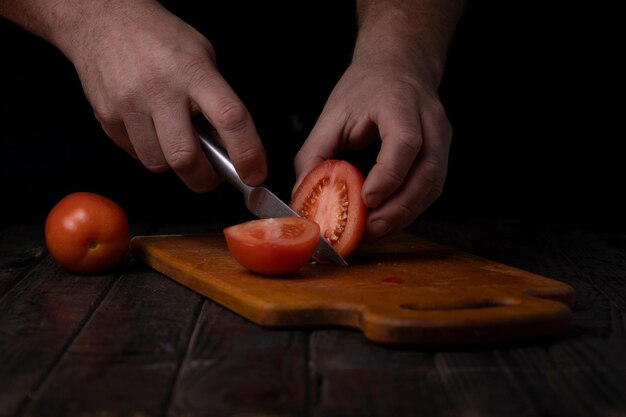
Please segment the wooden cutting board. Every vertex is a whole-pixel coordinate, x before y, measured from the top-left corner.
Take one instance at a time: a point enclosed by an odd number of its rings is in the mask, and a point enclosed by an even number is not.
[[[456,345],[501,342],[540,337],[562,332],[569,327],[572,318],[573,288],[561,282],[472,255],[403,233],[362,247],[349,258],[349,268],[311,263],[292,275],[275,278],[257,275],[241,267],[229,254],[222,234],[151,236],[133,237],[131,244],[133,256],[169,277],[261,326],[274,327],[299,327],[340,326],[360,329],[368,340],[379,343],[397,345]]]

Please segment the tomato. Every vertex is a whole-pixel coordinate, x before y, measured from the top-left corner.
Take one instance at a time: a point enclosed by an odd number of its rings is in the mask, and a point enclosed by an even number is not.
[[[130,238],[129,225],[125,212],[117,203],[101,195],[87,192],[76,192],[66,196],[57,203],[48,214],[45,225],[45,239],[48,250],[55,261],[69,271],[78,274],[88,274],[102,272],[115,266],[121,262],[128,250]]]
[[[225,228],[224,233],[229,251],[234,258],[243,266],[254,272],[267,275],[278,275],[293,272],[306,264],[310,259],[317,245],[320,234],[319,226],[314,222],[298,217],[283,217],[254,220]]]
[[[345,258],[353,252],[360,242],[365,232],[368,209],[361,197],[361,192],[364,180],[363,176],[357,168],[349,162],[344,160],[326,160],[311,170],[305,177],[294,193],[290,205],[293,209],[303,217],[314,221],[319,224],[321,233],[331,244],[340,255]]]

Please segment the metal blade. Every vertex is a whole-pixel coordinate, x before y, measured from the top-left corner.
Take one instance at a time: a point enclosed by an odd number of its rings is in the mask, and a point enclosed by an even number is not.
[[[264,186],[251,187],[243,182],[236,171],[226,151],[217,144],[213,135],[204,127],[204,123],[200,122],[196,123],[196,128],[201,147],[214,167],[225,179],[242,192],[247,208],[255,215],[260,218],[270,218],[294,216],[299,217],[299,215]],[[330,261],[342,266],[348,266],[347,262],[340,256],[326,239],[321,235],[313,256],[317,258]]]
[[[252,187],[252,189],[245,196],[247,208],[255,215],[260,218],[284,217],[288,217],[292,216],[299,217],[299,214],[281,200],[268,189],[262,186]],[[314,252],[314,257],[332,262],[344,267],[348,265],[346,261],[340,256],[328,241],[322,236],[320,236],[318,243]]]
[[[319,240],[313,255],[315,258],[327,260],[344,267],[348,267],[348,263],[344,259],[331,245],[324,237],[320,236]]]
[[[251,187],[250,192],[244,195],[246,206],[253,214],[260,218],[299,216],[295,211],[264,186],[259,186],[255,187]]]

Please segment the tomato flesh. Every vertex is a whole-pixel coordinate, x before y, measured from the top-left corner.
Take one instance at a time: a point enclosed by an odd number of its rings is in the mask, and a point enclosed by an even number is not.
[[[317,245],[320,234],[319,226],[315,223],[306,219],[297,217],[274,218],[254,220],[225,228],[224,233],[227,245],[231,254],[238,263],[250,270],[265,275],[280,275],[293,272],[305,265],[310,259]]]
[[[356,248],[364,235],[368,209],[361,197],[361,191],[364,179],[359,170],[346,160],[326,160],[317,166],[309,172],[294,193],[290,206],[303,217],[315,221],[320,227],[321,235],[325,237],[342,257],[348,257]]]
[[[45,240],[48,251],[55,261],[69,271],[78,274],[90,274],[104,271],[115,266],[122,261],[128,249],[130,238],[129,225],[127,217],[124,211],[118,204],[107,198],[98,194],[86,192],[76,192],[66,196],[57,203],[48,214],[45,225]]]

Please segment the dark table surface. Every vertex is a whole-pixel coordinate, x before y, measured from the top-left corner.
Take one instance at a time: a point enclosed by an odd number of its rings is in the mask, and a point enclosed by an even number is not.
[[[603,225],[542,223],[519,220],[478,220],[452,221],[432,219],[417,222],[411,232],[428,239],[565,282],[575,289],[574,321],[569,333],[523,343],[450,348],[390,348],[370,343],[355,330],[326,328],[275,330],[261,328],[143,265],[130,261],[112,275],[74,276],[57,266],[46,252],[41,226],[12,225],[0,229],[0,416],[40,416],[93,415],[104,416],[444,416],[626,416],[626,232]],[[138,223],[132,233],[160,233],[202,231],[197,225],[152,226]]]

